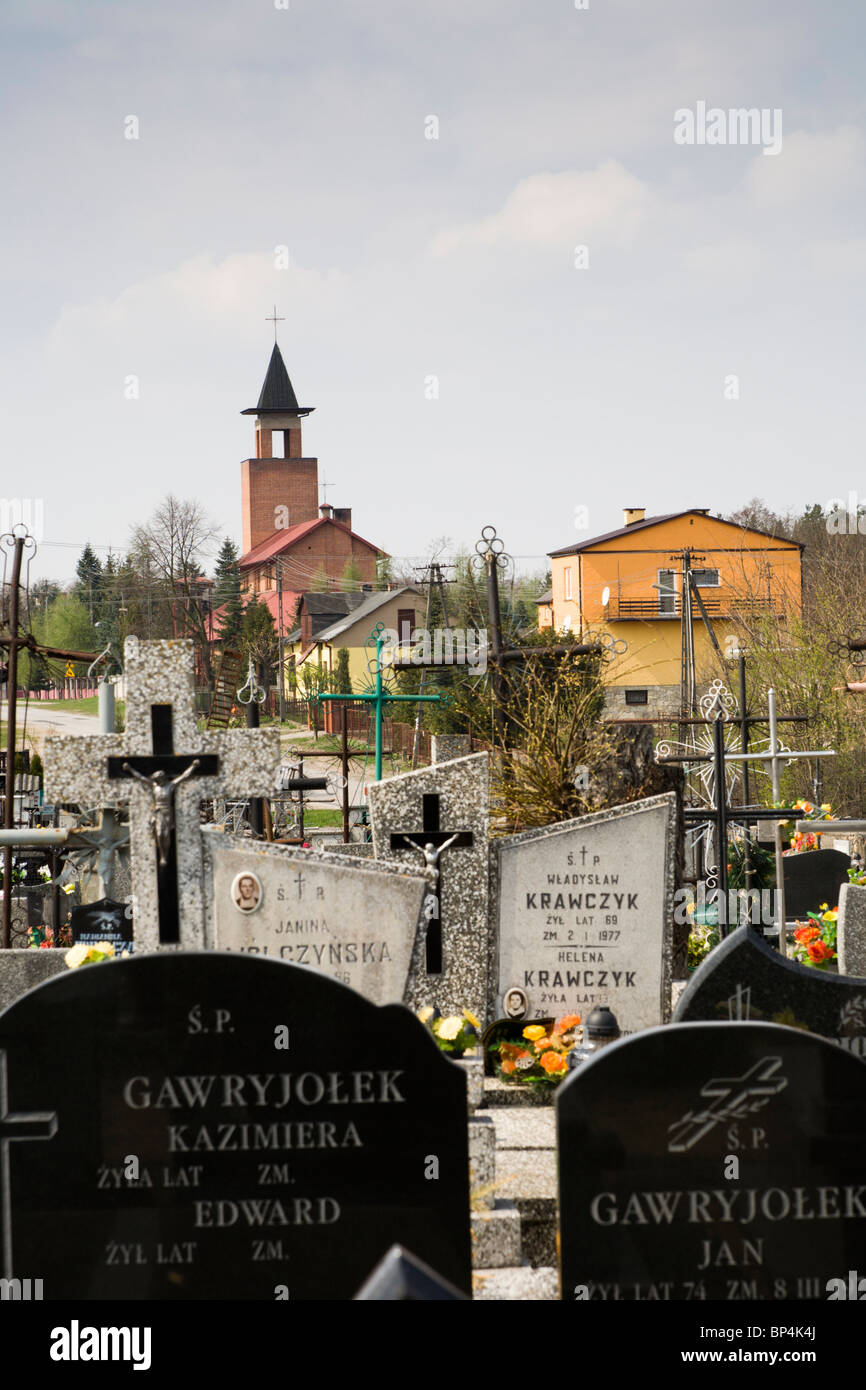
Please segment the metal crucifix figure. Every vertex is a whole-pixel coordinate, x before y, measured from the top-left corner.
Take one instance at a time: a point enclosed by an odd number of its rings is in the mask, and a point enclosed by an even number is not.
[[[174,795],[176,787],[195,773],[200,765],[200,759],[194,759],[186,769],[173,779],[162,769],[146,774],[139,772],[127,762],[123,762],[123,771],[148,786],[151,790],[152,804],[150,822],[158,852],[160,866],[165,867],[168,862],[174,828]]]
[[[406,835],[402,836],[404,843],[413,849],[417,848],[422,851],[425,862],[425,877],[432,891],[434,898],[438,903],[438,890],[440,874],[439,861],[442,852],[451,846],[459,838],[459,831],[453,834],[438,847],[431,842],[426,842],[422,846],[411,840]],[[438,917],[438,911],[429,915]]]

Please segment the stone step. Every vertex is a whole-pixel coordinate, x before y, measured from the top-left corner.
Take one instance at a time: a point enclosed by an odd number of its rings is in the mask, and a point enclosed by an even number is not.
[[[556,1264],[557,1256],[556,1246],[558,1213],[556,1154],[554,1148],[528,1145],[520,1148],[496,1147],[496,1192],[499,1197],[513,1201],[519,1211],[521,1224],[521,1248],[524,1261],[533,1266],[550,1266]],[[516,1139],[541,1139],[549,1125],[547,1116],[542,1117],[548,1125],[532,1125],[538,1116],[532,1112],[524,1116],[522,1125],[515,1123],[512,1127]]]
[[[558,1301],[558,1282],[557,1271],[554,1267],[534,1268],[523,1265],[515,1267],[478,1271],[473,1274],[473,1299],[481,1301]]]
[[[493,1107],[489,1113],[495,1129],[497,1149],[545,1149],[554,1150],[556,1146],[556,1117],[553,1108],[521,1107],[502,1107]]]
[[[484,1077],[484,1098],[483,1103],[485,1107],[517,1106],[552,1107],[556,1088],[552,1086],[537,1087],[521,1086],[489,1077]]]
[[[493,1269],[518,1265],[521,1260],[521,1218],[516,1205],[508,1199],[498,1199],[491,1210],[474,1210],[471,1214],[472,1260],[474,1269]]]

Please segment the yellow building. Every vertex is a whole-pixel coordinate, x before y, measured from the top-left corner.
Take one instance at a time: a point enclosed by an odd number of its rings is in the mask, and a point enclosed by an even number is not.
[[[610,662],[607,672],[609,714],[624,715],[632,706],[635,717],[680,712],[684,573],[689,572],[722,653],[730,649],[725,640],[736,632],[734,616],[776,615],[782,618],[800,612],[802,600],[802,544],[711,516],[704,508],[647,518],[643,508],[628,508],[622,528],[551,553],[553,625],[559,631],[606,631],[627,643],[627,651]],[[697,673],[722,674],[697,599],[693,597],[694,666]]]
[[[285,640],[285,655],[293,657],[298,694],[303,698],[323,689],[323,676],[337,666],[337,654],[340,648],[348,649],[350,675],[353,691],[358,693],[369,688],[371,680],[366,664],[376,648],[368,645],[372,631],[378,622],[397,635],[400,641],[408,643],[412,630],[422,625],[426,601],[421,591],[411,586],[402,586],[396,589],[374,593],[338,592],[328,591],[302,594],[296,617],[298,626]]]

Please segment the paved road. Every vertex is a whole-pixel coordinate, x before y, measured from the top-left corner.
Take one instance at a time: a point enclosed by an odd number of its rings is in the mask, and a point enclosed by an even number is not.
[[[51,702],[31,701],[27,707],[26,718],[26,732],[40,749],[46,737],[58,734],[99,734],[99,717],[56,708]],[[372,754],[367,763],[366,778],[362,778],[363,759],[350,760],[350,803],[357,806],[363,798],[363,783],[373,781]],[[305,774],[311,776],[340,773],[340,759],[337,753],[333,758],[311,758],[305,761]],[[288,751],[294,744],[300,751],[309,740],[315,748],[311,732],[282,729],[283,758],[289,760]],[[307,804],[311,806],[320,805],[340,806],[341,799],[335,800],[322,791],[308,794]],[[20,728],[25,706],[19,701],[18,710]],[[4,702],[0,707],[0,719],[6,720],[6,707]]]
[[[57,734],[97,734],[99,730],[99,717],[54,708],[52,702],[30,701],[26,708],[23,702],[19,701],[17,707],[18,724],[19,732],[26,719],[26,731],[38,745],[42,744],[46,736]],[[7,708],[5,702],[0,707],[0,717],[5,723],[7,716]]]

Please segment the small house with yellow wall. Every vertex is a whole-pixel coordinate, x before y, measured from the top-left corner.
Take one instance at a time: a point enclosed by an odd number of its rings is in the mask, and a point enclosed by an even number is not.
[[[681,711],[684,595],[685,573],[691,574],[694,663],[696,673],[722,672],[707,628],[711,627],[722,654],[731,649],[727,639],[737,633],[736,616],[774,615],[782,620],[800,612],[802,601],[802,544],[713,516],[704,507],[646,518],[644,508],[627,508],[622,528],[551,552],[553,625],[557,631],[606,632],[628,644],[608,665],[606,673],[608,714],[641,716],[674,715]]]
[[[301,594],[296,614],[296,628],[285,640],[285,654],[292,657],[295,684],[299,697],[304,698],[323,690],[330,673],[336,670],[338,650],[346,648],[349,654],[349,671],[353,692],[359,693],[369,688],[371,679],[367,664],[375,652],[375,644],[371,643],[371,634],[377,623],[397,634],[399,641],[408,643],[413,630],[423,622],[426,600],[423,592],[410,585],[376,593],[328,591]]]

